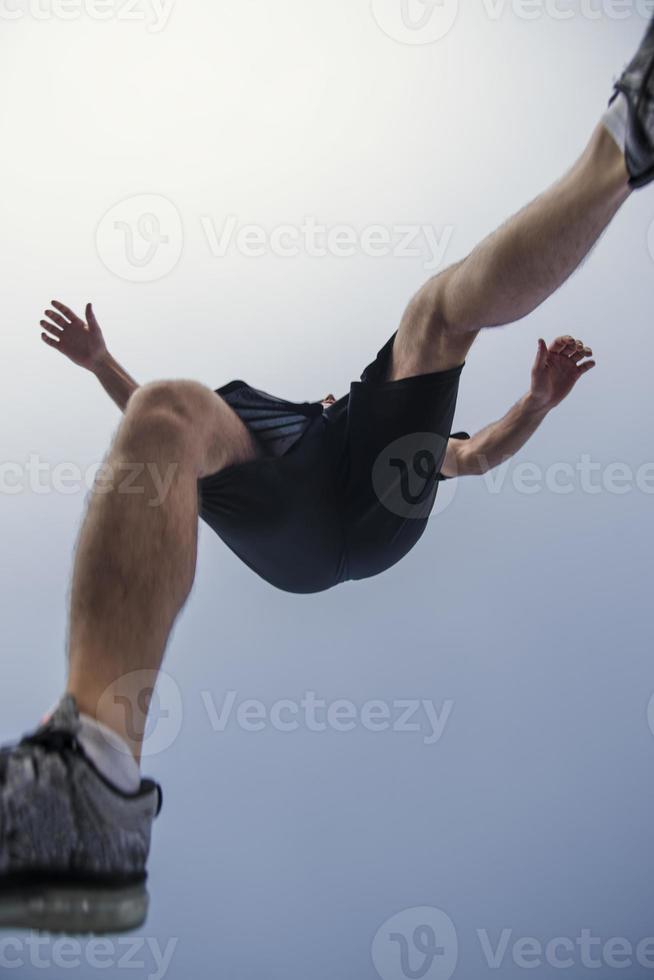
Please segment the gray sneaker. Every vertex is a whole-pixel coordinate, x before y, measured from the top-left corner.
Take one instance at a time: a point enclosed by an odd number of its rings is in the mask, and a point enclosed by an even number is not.
[[[619,92],[623,92],[628,104],[628,122],[625,154],[630,186],[634,188],[642,187],[654,180],[654,17],[652,17],[637,52],[615,85],[614,99]]]
[[[162,797],[159,785],[144,779],[137,794],[125,794],[106,780],[86,756],[77,739],[80,723],[74,698],[66,695],[48,721],[16,746],[0,748],[0,928],[20,928],[77,934],[123,932],[140,927],[147,916],[146,866],[153,820],[161,808]]]

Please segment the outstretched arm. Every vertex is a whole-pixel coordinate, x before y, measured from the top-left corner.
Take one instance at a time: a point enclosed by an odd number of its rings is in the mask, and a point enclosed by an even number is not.
[[[544,340],[540,340],[538,353],[533,370],[530,390],[502,419],[490,425],[467,441],[450,439],[442,471],[445,477],[480,475],[505,462],[519,451],[533,435],[550,411],[564,400],[581,377],[595,366],[595,361],[587,360],[593,352],[581,342],[566,336],[556,339],[548,348]]]
[[[90,303],[86,307],[86,322],[57,300],[51,303],[55,309],[46,309],[45,314],[49,319],[39,321],[43,330],[42,339],[46,344],[67,356],[72,362],[94,373],[102,386],[119,408],[124,411],[133,392],[139,387],[137,382],[129,375],[111,355],[107,349],[104,338]]]

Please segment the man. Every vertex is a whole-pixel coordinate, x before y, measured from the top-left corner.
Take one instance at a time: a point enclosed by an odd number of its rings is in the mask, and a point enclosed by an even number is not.
[[[619,81],[608,111],[579,161],[565,177],[461,261],[429,281],[411,301],[397,331],[344,398],[296,405],[236,382],[214,392],[187,380],[139,386],[110,356],[90,304],[84,321],[56,301],[41,322],[44,342],[92,371],[126,414],[107,459],[102,491],[92,495],[76,553],[71,597],[68,692],[38,731],[0,753],[0,885],[6,897],[4,923],[77,931],[136,927],[145,915],[144,880],[152,821],[162,802],[159,788],[149,780],[141,780],[138,762],[148,704],[172,626],[189,593],[194,577],[199,513],[249,566],[275,587],[298,593],[317,592],[347,580],[377,575],[404,557],[423,534],[439,478],[479,474],[516,453],[592,364],[590,349],[567,336],[539,348],[529,393],[501,420],[470,439],[450,436],[463,361],[480,330],[520,320],[552,294],[576,269],[634,188],[654,180],[654,19],[635,57]],[[121,492],[121,476],[130,473],[131,492]]]

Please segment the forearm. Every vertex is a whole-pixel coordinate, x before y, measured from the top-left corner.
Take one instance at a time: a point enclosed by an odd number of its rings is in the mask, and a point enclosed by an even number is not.
[[[139,385],[111,355],[107,352],[96,366],[93,372],[106,392],[123,412],[124,411],[132,394],[136,391]]]
[[[531,394],[527,394],[500,420],[488,426],[461,445],[458,462],[458,475],[481,475],[506,461],[517,453],[528,441],[540,426],[550,410],[535,400]]]

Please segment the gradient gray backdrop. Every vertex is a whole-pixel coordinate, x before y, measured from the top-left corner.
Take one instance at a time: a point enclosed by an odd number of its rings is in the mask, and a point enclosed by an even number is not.
[[[648,247],[654,190],[633,197],[582,271],[527,322],[484,336],[472,352],[462,382],[456,426],[473,430],[501,415],[526,389],[538,337],[571,331],[594,346],[599,364],[508,469],[498,493],[479,479],[450,487],[421,543],[403,563],[377,579],[307,598],[279,594],[251,574],[204,528],[196,589],[176,631],[165,666],[181,693],[180,731],[170,747],[147,758],[147,771],[164,785],[165,805],[153,838],[150,918],[140,937],[177,942],[167,978],[218,977],[243,980],[374,980],[371,946],[379,927],[401,910],[429,905],[449,915],[459,938],[457,978],[654,975],[646,966],[585,968],[519,967],[508,950],[501,970],[488,968],[476,930],[539,940],[592,934],[637,942],[653,934],[654,741],[647,720],[654,684],[651,623],[652,495],[632,482],[625,493],[585,491],[576,478],[569,493],[523,493],[514,478],[516,463],[575,464],[585,455],[604,468],[619,461],[632,471],[653,460],[651,407],[653,260]],[[80,309],[91,298],[113,352],[140,381],[186,375],[215,387],[235,377],[294,400],[342,394],[396,327],[406,301],[427,276],[427,254],[343,257],[212,255],[201,222],[297,226],[308,215],[329,226],[426,224],[452,232],[443,264],[458,260],[483,236],[560,174],[582,148],[644,26],[642,6],[559,2],[569,20],[543,8],[467,0],[448,34],[430,44],[403,43],[380,28],[395,1],[178,0],[161,31],[142,19],[21,15],[0,18],[2,99],[2,460],[24,465],[30,456],[86,467],[99,460],[119,420],[117,411],[92,379],[40,343],[38,320],[52,297]],[[64,678],[65,604],[73,545],[86,493],[37,492],[26,485],[21,493],[2,493],[3,670],[1,736],[9,739],[32,725],[59,694]],[[232,721],[225,732],[213,731],[201,692],[220,704],[228,691],[269,705],[313,691],[325,700],[423,699],[454,704],[442,739],[426,746],[421,733],[247,731]],[[121,243],[95,231],[109,208],[137,195],[161,195],[176,207],[184,229],[164,246],[180,252],[172,272],[153,282],[136,282],[117,274],[106,254]],[[18,933],[23,963],[6,976],[149,977],[156,971],[146,950],[129,973],[117,943],[110,968],[56,967],[54,944],[43,945],[41,968]],[[406,977],[389,959],[383,980]],[[426,980],[450,977],[437,962]]]

